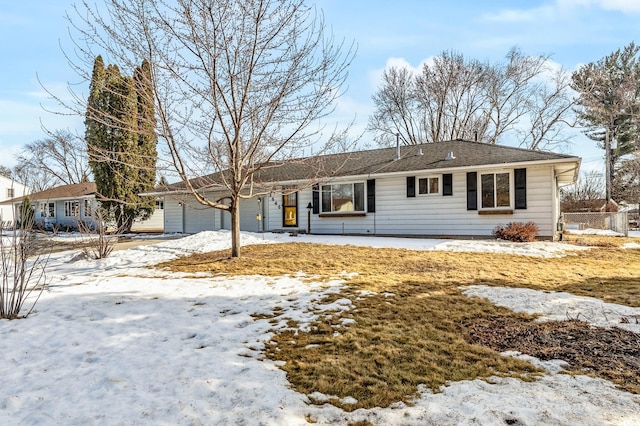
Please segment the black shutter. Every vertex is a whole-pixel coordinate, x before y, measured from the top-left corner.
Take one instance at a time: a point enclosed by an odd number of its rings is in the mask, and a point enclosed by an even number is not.
[[[515,187],[515,209],[527,209],[526,180],[526,168],[520,169],[514,169]]]
[[[372,213],[376,212],[375,207],[375,179],[370,179],[368,180],[367,181],[367,212]]]
[[[468,172],[466,177],[467,185],[467,210],[477,210],[477,172]]]
[[[443,196],[449,196],[453,195],[452,180],[452,174],[444,174],[442,175],[443,185]]]
[[[415,176],[408,176],[406,179],[406,187],[407,197],[415,197]]]
[[[319,186],[318,184],[314,184],[312,188],[312,207],[313,214],[319,214],[320,204],[320,199]]]

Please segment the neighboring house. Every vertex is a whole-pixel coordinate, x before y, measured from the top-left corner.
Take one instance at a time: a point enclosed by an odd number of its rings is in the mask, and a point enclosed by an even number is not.
[[[0,221],[4,224],[8,224],[13,225],[14,217],[14,212],[12,204],[9,200],[29,193],[30,189],[26,186],[8,177],[0,175]]]
[[[95,227],[96,223],[94,215],[95,210],[98,206],[96,184],[92,182],[81,183],[61,186],[28,195],[29,200],[35,211],[35,218],[36,226],[46,230],[63,229],[78,230],[78,221],[82,221],[90,227]],[[135,221],[131,231],[162,231],[163,215],[163,210],[159,209],[146,221]],[[16,212],[18,211],[25,197],[19,197],[11,200]]]
[[[309,231],[315,234],[355,234],[374,235],[483,237],[491,235],[496,226],[512,222],[536,222],[542,238],[555,238],[560,212],[559,187],[576,182],[581,161],[578,157],[460,140],[321,156],[267,165],[255,177],[254,192],[263,194],[241,201],[241,231]],[[165,232],[194,233],[205,230],[230,229],[230,214],[226,211],[206,207],[196,202],[181,182],[169,186],[163,191],[146,194],[164,197],[165,216],[164,225]],[[216,174],[191,180],[193,185],[212,199],[223,199],[226,193],[213,184]]]

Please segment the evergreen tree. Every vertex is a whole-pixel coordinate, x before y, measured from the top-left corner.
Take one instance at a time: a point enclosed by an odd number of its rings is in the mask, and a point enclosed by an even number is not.
[[[640,120],[640,47],[632,43],[597,61],[585,65],[572,74],[572,86],[579,94],[576,111],[581,124],[586,127],[585,134],[597,143],[600,148],[604,149],[608,160],[607,169],[607,197],[610,197],[612,183],[615,176],[615,166],[623,156],[632,153],[638,149],[638,127]],[[609,154],[605,151],[609,145]]]
[[[139,76],[134,78],[121,75],[119,68],[115,64],[105,67],[102,59],[99,55],[95,60],[85,122],[89,161],[94,177],[101,204],[106,217],[115,219],[118,229],[129,231],[135,218],[147,218],[153,211],[153,201],[139,196],[139,193],[153,188],[155,177],[155,164],[157,156],[155,135],[153,135],[153,106],[153,99],[149,93],[139,96],[145,85],[136,83],[147,79]],[[141,98],[145,101],[144,106],[140,105]],[[136,70],[136,74],[143,72]]]
[[[157,139],[155,131],[155,107],[152,84],[151,66],[145,58],[140,67],[136,68],[133,76],[137,99],[137,113],[138,145],[136,162],[137,170],[137,194],[154,189],[156,177]],[[155,200],[151,197],[139,197],[138,204],[139,217],[146,218],[152,214],[155,207]]]

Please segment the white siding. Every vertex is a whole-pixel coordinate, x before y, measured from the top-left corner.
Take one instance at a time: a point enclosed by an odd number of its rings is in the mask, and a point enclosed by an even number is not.
[[[4,176],[0,176],[0,220],[4,222],[13,222],[14,218],[14,206],[9,203],[3,204],[3,202],[13,198],[21,197],[30,193],[30,189],[24,185]]]
[[[414,173],[376,178],[376,212],[360,216],[336,216],[311,214],[310,233],[321,234],[407,235],[438,236],[490,236],[496,226],[514,222],[535,222],[539,228],[541,237],[553,237],[556,225],[557,201],[556,181],[552,165],[527,167],[527,209],[515,209],[510,213],[486,215],[467,210],[466,171],[456,171],[452,173],[453,196],[443,196],[441,189],[439,194],[421,195],[411,198],[406,197],[406,176],[414,176],[418,178],[438,175],[442,187],[442,174],[428,174]],[[283,228],[282,195],[277,193],[264,197],[261,209],[256,198],[241,201],[241,230],[255,232],[260,230],[260,225],[255,216],[262,210],[264,231],[272,231],[297,229],[307,231],[307,205],[312,199],[312,188],[303,188],[298,193],[298,228]],[[202,206],[189,207],[194,201],[185,205],[184,232],[190,233],[213,229],[230,229],[229,212],[206,208]],[[165,199],[165,232],[182,232],[182,218],[171,202]],[[510,171],[512,205],[514,197],[513,169],[497,168],[484,170],[478,174]],[[343,182],[361,182],[366,184],[366,179],[362,178]]]
[[[263,215],[261,207],[257,197],[250,199],[242,199],[240,203],[240,227],[242,231],[253,232],[260,232],[260,222],[256,218],[257,214]]]
[[[184,232],[188,234],[192,234],[208,230],[216,230],[215,225],[215,217],[216,209],[198,203],[194,200],[185,202],[183,206],[184,222]]]
[[[453,172],[453,196],[415,194],[414,198],[406,198],[406,176],[395,176],[376,179],[376,213],[367,213],[365,217],[322,217],[313,214],[311,229],[312,233],[338,234],[342,233],[390,235],[469,236],[490,236],[496,226],[516,221],[521,222],[533,221],[539,226],[541,237],[552,237],[555,229],[555,221],[553,217],[554,180],[551,166],[527,167],[527,209],[513,210],[513,214],[482,215],[477,211],[467,211],[466,202],[466,172]],[[434,174],[409,174],[418,178]],[[311,194],[309,189],[301,199],[310,198]],[[511,190],[513,199],[513,174],[511,180]],[[499,172],[506,169],[495,169]],[[482,173],[492,172],[488,170]]]
[[[273,194],[272,196],[264,197],[265,225],[265,231],[295,230],[306,231],[308,214],[307,205],[311,202],[312,194],[310,188],[304,188],[298,191],[297,206],[297,211],[298,227],[284,227],[283,224],[282,194]],[[312,223],[312,232],[314,232],[313,228],[315,221],[312,215],[311,221]]]
[[[156,208],[153,213],[148,219],[144,220],[137,220],[133,222],[132,229],[133,232],[164,232],[164,209],[160,209]]]
[[[182,202],[177,199],[169,197],[165,197],[164,202],[164,233],[184,233],[183,224],[183,213]]]

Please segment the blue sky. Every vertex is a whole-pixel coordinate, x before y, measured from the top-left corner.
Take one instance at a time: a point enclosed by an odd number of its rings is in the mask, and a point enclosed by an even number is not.
[[[359,50],[349,70],[348,90],[338,105],[332,120],[339,121],[355,117],[357,128],[364,129],[372,109],[371,96],[375,93],[381,71],[389,64],[408,64],[414,67],[445,50],[456,50],[466,57],[495,62],[500,61],[511,47],[517,46],[526,54],[549,54],[556,63],[573,72],[580,64],[596,61],[633,41],[640,43],[640,0],[525,0],[521,1],[493,0],[451,0],[447,1],[415,0],[318,0],[317,4],[324,12],[326,23],[338,39],[354,40]],[[68,128],[83,133],[82,118],[57,115],[45,111],[55,107],[40,84],[60,96],[66,96],[69,83],[79,92],[86,89],[67,62],[61,48],[71,49],[65,10],[71,10],[72,1],[56,0],[24,0],[15,2],[4,2],[0,8],[0,53],[3,65],[0,69],[0,165],[15,166],[14,156],[24,144],[45,137],[41,124],[52,130]],[[600,168],[602,151],[596,149],[591,141],[579,135],[563,152],[583,156],[583,168],[594,169]]]

